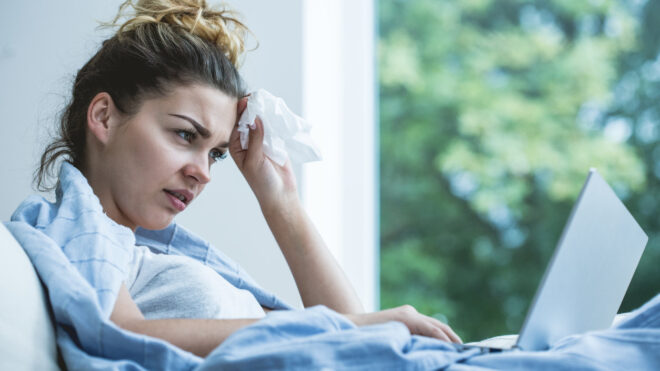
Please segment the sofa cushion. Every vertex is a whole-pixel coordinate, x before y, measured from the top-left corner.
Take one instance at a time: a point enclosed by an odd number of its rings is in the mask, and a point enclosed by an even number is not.
[[[22,248],[2,223],[0,225],[0,370],[59,370],[58,363],[55,333],[44,289],[28,257]]]

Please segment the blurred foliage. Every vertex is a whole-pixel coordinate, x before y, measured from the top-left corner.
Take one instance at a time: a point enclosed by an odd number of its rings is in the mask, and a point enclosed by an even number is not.
[[[381,306],[385,308],[407,303],[416,306],[420,312],[444,318],[466,341],[518,331],[535,290],[590,167],[596,167],[621,198],[651,238],[623,304],[621,311],[634,309],[660,290],[660,249],[658,207],[660,203],[660,113],[657,101],[660,95],[660,73],[659,2],[601,0],[587,1],[559,0],[381,0],[378,5],[379,26],[381,237]]]

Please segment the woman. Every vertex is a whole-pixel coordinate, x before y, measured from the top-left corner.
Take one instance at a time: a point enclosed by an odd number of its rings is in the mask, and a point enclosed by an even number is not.
[[[246,104],[246,92],[235,66],[243,50],[243,34],[248,30],[228,12],[209,10],[204,1],[184,0],[154,0],[124,3],[115,22],[130,5],[136,9],[136,15],[121,26],[116,35],[104,42],[102,47],[78,73],[74,83],[72,99],[61,120],[60,137],[47,147],[37,174],[37,183],[43,188],[46,176],[61,157],[68,171],[84,176],[110,220],[131,230],[162,230],[199,195],[210,180],[210,166],[225,159],[230,154],[250,186],[292,272],[305,307],[323,305],[343,314],[358,326],[393,321],[403,322],[412,333],[454,342],[461,342],[449,327],[406,306],[373,313],[364,313],[361,303],[307,216],[297,195],[295,179],[289,163],[279,167],[262,153],[263,125],[258,119],[251,131],[248,149],[242,150],[235,125]],[[114,303],[109,319],[122,329],[162,339],[183,349],[204,357],[237,330],[257,321],[272,309],[249,292],[236,287],[198,261],[187,257],[156,254],[142,246],[131,247],[134,257]]]

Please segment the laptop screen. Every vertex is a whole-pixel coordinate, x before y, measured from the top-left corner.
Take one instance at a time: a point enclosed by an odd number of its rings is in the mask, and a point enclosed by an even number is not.
[[[591,170],[575,204],[529,310],[516,346],[525,350],[545,350],[555,341],[565,336],[609,327],[618,310],[648,240],[647,236],[606,182],[595,170]]]

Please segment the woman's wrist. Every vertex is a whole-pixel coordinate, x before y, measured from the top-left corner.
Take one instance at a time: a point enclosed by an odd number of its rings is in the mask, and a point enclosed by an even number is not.
[[[266,219],[273,218],[283,218],[288,219],[303,207],[297,192],[290,192],[292,193],[278,195],[277,197],[266,199],[268,200],[261,200],[258,198],[261,209],[263,214]]]

